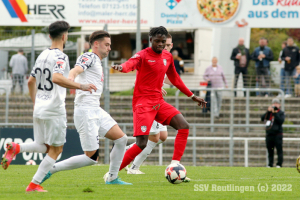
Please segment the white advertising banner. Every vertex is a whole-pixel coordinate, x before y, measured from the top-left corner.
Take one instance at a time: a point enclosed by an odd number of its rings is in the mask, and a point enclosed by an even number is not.
[[[212,27],[241,27],[246,26],[250,27],[291,28],[299,28],[300,24],[300,0],[141,0],[141,26],[150,27],[162,25],[168,27],[189,28]],[[0,0],[0,26],[46,26],[57,20],[64,20],[69,22],[71,26],[102,26],[107,23],[110,26],[136,27],[137,0]]]
[[[243,26],[262,28],[299,28],[300,24],[300,0],[156,0],[155,5],[155,25],[162,25],[168,27],[182,27],[186,28],[211,27],[245,27]]]
[[[70,23],[71,26],[102,26],[107,23],[110,26],[136,26],[137,10],[137,0],[0,0],[0,26],[46,26],[57,20],[64,20]],[[141,26],[153,26],[154,22],[154,0],[141,0]]]

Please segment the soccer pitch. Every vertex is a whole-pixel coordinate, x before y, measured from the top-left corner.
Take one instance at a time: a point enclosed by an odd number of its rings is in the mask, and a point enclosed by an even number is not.
[[[133,186],[105,185],[102,177],[108,170],[108,165],[96,166],[92,166],[70,171],[63,171],[55,174],[42,185],[49,193],[37,193],[25,194],[25,189],[30,182],[38,166],[11,165],[6,171],[2,169],[0,171],[1,182],[0,183],[0,199],[57,199],[139,199],[299,199],[300,174],[293,168],[255,168],[233,167],[186,167],[188,177],[193,180],[189,183],[182,183],[178,185],[172,185],[164,177],[165,166],[142,166],[141,171],[145,172],[145,175],[127,175],[124,170],[120,172],[120,176],[124,181],[133,183]],[[89,188],[94,192],[83,192],[85,188]]]

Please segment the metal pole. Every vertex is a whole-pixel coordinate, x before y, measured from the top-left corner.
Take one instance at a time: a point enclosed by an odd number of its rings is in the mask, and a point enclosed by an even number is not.
[[[193,140],[193,165],[196,166],[196,140]],[[193,137],[196,137],[196,128],[197,127],[193,126]]]
[[[181,90],[177,90],[175,94],[175,98],[176,96],[175,101],[175,106],[178,111],[179,109],[179,98],[178,100],[180,91]]]
[[[137,0],[137,25],[136,40],[136,52],[139,52],[141,49],[141,36],[140,23],[141,19],[140,18],[140,0]]]
[[[35,43],[34,45],[35,39],[35,29],[32,29],[31,32],[32,36],[32,40],[31,53],[31,65],[30,69],[31,71],[34,65],[35,57]]]
[[[250,99],[250,94],[248,89],[246,89],[246,125],[249,125],[249,113],[250,113],[249,109],[250,105],[248,104],[250,104],[250,100],[249,97]],[[246,131],[248,134],[249,130],[249,127],[246,127]]]
[[[211,94],[210,109],[210,123],[213,124],[214,124],[214,102],[215,104],[214,100],[215,102],[214,98],[216,98],[215,90],[213,89],[211,90]],[[211,127],[211,132],[214,132],[214,127]]]
[[[245,167],[248,167],[248,141],[246,138],[244,141],[245,148],[244,146],[244,157]]]
[[[229,157],[230,166],[233,166],[233,156],[234,148],[233,150],[234,146],[233,133],[234,115],[234,95],[231,95],[230,102],[230,150],[229,148],[230,159]],[[232,91],[233,93],[233,90]]]
[[[163,164],[163,145],[162,147],[163,143],[160,143],[159,146],[159,165],[162,166]]]
[[[8,90],[5,89],[6,93],[6,103],[5,118],[5,123],[8,123],[9,119],[8,121],[9,106],[9,94]]]
[[[104,59],[104,64],[103,68],[104,76],[104,92],[103,90],[104,96],[104,110],[108,113],[109,113],[110,107],[110,100],[109,83],[109,70],[108,61],[108,57]],[[104,163],[107,164],[109,163],[109,146],[110,144],[109,139],[106,138],[105,141],[104,159]],[[105,31],[109,30],[108,29],[108,27],[106,23],[103,29]]]

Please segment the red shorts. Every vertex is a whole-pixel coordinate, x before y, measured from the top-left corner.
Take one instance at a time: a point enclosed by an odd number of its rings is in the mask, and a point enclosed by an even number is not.
[[[178,114],[181,114],[176,108],[171,105],[167,103],[162,99],[158,104],[152,105],[142,105],[136,106],[133,112],[134,133],[134,137],[142,135],[149,135],[150,130],[154,120],[164,125],[169,125],[170,122],[173,117]]]

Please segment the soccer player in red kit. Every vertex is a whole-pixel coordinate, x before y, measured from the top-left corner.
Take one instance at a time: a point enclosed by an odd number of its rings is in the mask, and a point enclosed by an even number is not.
[[[134,134],[136,138],[136,144],[126,151],[120,169],[121,170],[125,167],[146,147],[151,126],[154,120],[164,125],[169,125],[178,131],[175,141],[172,163],[179,163],[186,147],[189,130],[189,125],[180,112],[171,105],[165,102],[162,96],[161,91],[165,75],[166,74],[173,85],[177,87],[180,91],[203,107],[207,104],[203,99],[196,96],[187,88],[175,70],[172,54],[165,50],[164,50],[168,33],[165,27],[160,26],[152,28],[149,33],[150,39],[152,46],[137,53],[126,62],[120,65],[115,65],[111,67],[121,72],[126,73],[137,69],[138,73],[134,90],[132,106],[133,112]]]

